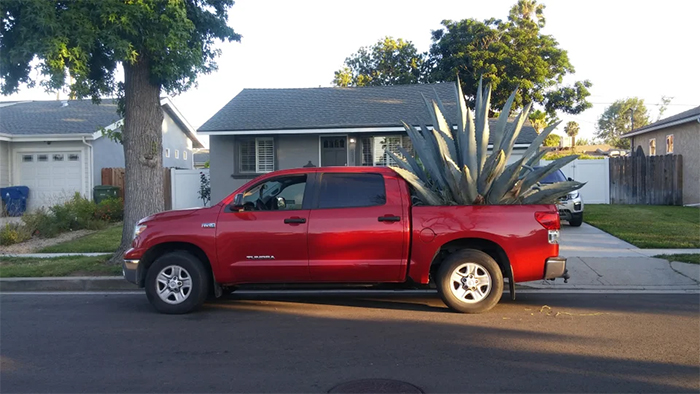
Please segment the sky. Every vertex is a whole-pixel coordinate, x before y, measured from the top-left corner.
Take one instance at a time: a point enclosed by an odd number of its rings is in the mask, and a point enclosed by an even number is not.
[[[219,70],[211,74],[200,76],[197,87],[172,99],[175,105],[194,127],[198,128],[244,88],[298,88],[331,86],[334,72],[342,67],[345,59],[363,46],[369,46],[386,36],[412,41],[420,52],[429,51],[431,31],[441,28],[441,20],[506,18],[510,8],[518,0],[432,0],[428,1],[394,0],[315,1],[311,0],[238,0],[230,10],[229,25],[242,36],[241,42],[220,44],[222,55],[218,60]],[[644,99],[651,118],[656,121],[662,96],[674,97],[663,117],[669,116],[700,105],[700,50],[697,46],[700,0],[635,1],[629,0],[544,0],[546,24],[543,33],[552,35],[567,52],[576,72],[565,79],[565,83],[587,79],[593,83],[589,99],[594,106],[578,115],[559,114],[564,123],[573,120],[580,124],[579,138],[591,138],[595,134],[597,121],[607,106],[616,100],[635,96]],[[46,93],[40,88],[24,89],[0,100],[56,100],[56,93]],[[199,135],[202,142],[208,144],[208,137]],[[556,131],[563,135],[563,125]]]

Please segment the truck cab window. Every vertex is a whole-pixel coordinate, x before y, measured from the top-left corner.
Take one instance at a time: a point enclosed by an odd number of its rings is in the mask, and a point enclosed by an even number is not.
[[[362,207],[378,206],[386,204],[386,194],[384,180],[382,174],[364,173],[325,173],[321,178],[319,203],[317,207],[321,209],[328,208],[341,208]]]
[[[287,210],[298,210],[302,209],[304,194],[306,187],[306,175],[298,175],[271,179],[256,185],[244,192],[243,203],[245,211],[264,211]]]

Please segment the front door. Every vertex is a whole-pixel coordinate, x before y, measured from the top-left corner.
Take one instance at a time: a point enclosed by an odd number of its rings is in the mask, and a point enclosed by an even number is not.
[[[321,166],[325,167],[330,166],[347,166],[347,137],[321,137]]]
[[[260,182],[244,192],[244,210],[229,212],[228,208],[220,214],[217,224],[217,251],[220,264],[230,270],[230,275],[236,283],[270,283],[306,281],[309,279],[307,237],[309,211],[304,205],[307,192],[307,174],[277,177]]]

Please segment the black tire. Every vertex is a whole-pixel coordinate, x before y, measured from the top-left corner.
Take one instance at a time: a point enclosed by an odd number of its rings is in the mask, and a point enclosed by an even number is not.
[[[582,225],[583,221],[583,212],[579,213],[572,213],[571,216],[571,220],[569,220],[570,227],[571,226],[575,227],[579,227]]]
[[[200,308],[205,301],[210,291],[210,274],[203,264],[198,258],[187,252],[183,251],[173,251],[165,254],[157,258],[148,270],[145,282],[145,287],[147,298],[157,311],[167,314],[185,314]],[[191,282],[190,289],[185,293],[184,300],[178,303],[169,303],[165,301],[158,295],[159,287],[164,285],[158,283],[157,279],[161,271],[170,267],[178,267],[185,271],[182,275],[190,278]],[[177,302],[174,295],[172,302]],[[172,273],[172,268],[170,268],[168,272]]]
[[[503,292],[504,282],[502,271],[494,259],[484,252],[472,249],[464,249],[449,255],[441,264],[438,270],[436,286],[441,297],[445,304],[454,311],[465,313],[481,313],[489,310],[495,306],[500,300]],[[490,279],[490,286],[487,293],[482,300],[469,302],[466,297],[463,301],[454,294],[453,295],[451,277],[453,273],[466,263],[474,263],[487,273]],[[486,288],[481,287],[482,290]]]

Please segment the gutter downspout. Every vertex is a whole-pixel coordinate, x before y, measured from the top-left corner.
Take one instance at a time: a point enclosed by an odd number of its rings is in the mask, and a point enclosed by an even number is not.
[[[91,144],[87,143],[86,137],[82,137],[82,143],[88,146],[89,156],[88,171],[89,175],[88,188],[87,192],[89,200],[93,200],[92,191],[93,191],[94,173],[93,175],[94,170],[93,155],[93,148]]]

